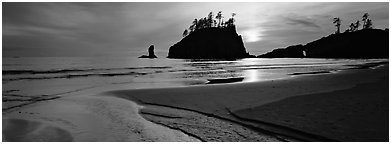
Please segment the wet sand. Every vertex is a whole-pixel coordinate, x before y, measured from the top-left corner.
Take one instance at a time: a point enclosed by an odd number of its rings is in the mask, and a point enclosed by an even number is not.
[[[62,142],[73,141],[73,137],[71,135],[68,131],[53,125],[47,123],[41,122],[22,119],[3,119],[3,126],[2,124],[3,130],[3,141],[9,141],[30,142],[34,141],[35,142],[42,142],[40,141],[49,142]]]
[[[57,142],[66,141],[89,142],[113,142],[130,141],[134,142],[153,141],[199,141],[198,139],[187,135],[177,130],[173,130],[163,126],[155,124],[142,118],[138,112],[141,107],[133,102],[117,98],[100,95],[92,95],[90,96],[72,96],[28,105],[21,108],[5,114],[3,112],[3,118],[2,141],[14,141],[18,142],[25,141],[32,141],[36,142],[43,141],[50,141]]]
[[[109,92],[108,95],[114,95],[118,97],[131,100],[140,104],[174,108],[184,110],[200,113],[208,116],[239,123],[244,126],[276,138],[281,138],[288,141],[292,139],[304,141],[388,141],[388,131],[383,130],[388,127],[388,65],[374,69],[368,68],[356,69],[324,74],[299,76],[292,76],[292,78],[250,83],[201,86],[178,88],[171,88],[136,90],[126,90]],[[157,110],[154,115],[173,115],[164,110]],[[308,117],[301,115],[306,114],[313,115]],[[377,132],[370,134],[375,129]],[[148,119],[152,121],[157,121],[150,118]],[[328,125],[324,123],[334,123]]]
[[[227,120],[220,119],[215,117],[206,115],[193,111],[184,110],[180,109],[161,106],[151,105],[146,105],[140,112],[144,118],[155,123],[174,129],[179,130],[198,139],[202,141],[209,142],[232,142],[239,141],[246,142],[244,141],[251,142],[261,141],[266,142],[278,142],[283,140],[266,133],[259,132],[253,129],[244,126],[238,123]]]
[[[360,84],[352,88],[330,92],[297,96],[275,102],[252,108],[245,109],[233,112],[239,117],[250,121],[258,121],[271,123],[295,129],[309,133],[320,135],[338,141],[363,141],[370,142],[375,141],[384,142],[389,140],[388,135],[388,103],[389,99],[388,94],[388,77],[372,83]]]

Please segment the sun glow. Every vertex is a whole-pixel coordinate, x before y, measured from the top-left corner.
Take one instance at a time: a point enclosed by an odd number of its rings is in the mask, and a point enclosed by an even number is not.
[[[249,29],[245,31],[244,30],[243,34],[245,42],[255,42],[261,40],[261,39],[260,35],[261,36],[259,32],[259,30],[255,29]]]

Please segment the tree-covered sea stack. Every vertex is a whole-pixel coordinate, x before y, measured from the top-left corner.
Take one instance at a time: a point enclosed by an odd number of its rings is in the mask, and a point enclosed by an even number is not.
[[[214,17],[211,11],[208,16],[199,20],[195,19],[189,29],[186,29],[183,34],[184,38],[179,42],[170,47],[169,51],[168,58],[195,59],[231,59],[253,57],[247,53],[242,40],[241,36],[237,34],[236,29],[234,22],[234,18],[235,14],[233,13],[231,18],[228,19],[228,21],[224,22],[223,17],[221,11]]]

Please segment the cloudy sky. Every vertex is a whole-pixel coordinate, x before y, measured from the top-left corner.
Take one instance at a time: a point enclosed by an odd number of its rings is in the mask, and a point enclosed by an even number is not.
[[[388,3],[255,3],[146,3],[133,3],[2,3],[3,56],[126,56],[134,54],[145,53],[150,44],[154,44],[159,57],[165,57],[170,46],[181,40],[184,29],[188,28],[194,18],[203,18],[211,11],[215,13],[221,10],[226,18],[230,17],[232,11],[236,13],[236,23],[238,33],[243,36],[245,45],[249,53],[257,55],[278,48],[300,43],[304,44],[333,33],[335,28],[332,23],[332,17],[340,17],[342,21],[341,30],[345,31],[350,23],[360,20],[363,13],[368,12],[376,28],[388,28],[389,8]]]

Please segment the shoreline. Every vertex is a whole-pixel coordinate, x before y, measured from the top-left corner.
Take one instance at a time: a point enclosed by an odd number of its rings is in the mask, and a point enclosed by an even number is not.
[[[273,120],[267,120],[257,117],[249,116],[249,112],[258,112],[263,110],[265,105],[281,106],[280,102],[288,101],[293,98],[309,95],[320,95],[326,93],[333,93],[354,88],[358,85],[376,82],[380,78],[384,77],[385,71],[388,71],[388,64],[380,63],[371,63],[359,65],[355,68],[329,72],[311,72],[291,75],[285,78],[253,82],[223,83],[167,88],[120,90],[101,92],[96,91],[84,92],[77,95],[44,101],[21,107],[8,112],[3,112],[3,141],[7,141],[4,135],[4,121],[28,134],[28,129],[43,128],[42,134],[47,137],[31,139],[28,141],[148,141],[342,141],[330,138],[314,132],[302,129]],[[105,125],[109,122],[95,115],[104,111],[124,114],[126,106],[145,122],[161,127],[156,129],[166,129],[180,132],[167,137],[157,133],[149,133],[144,137],[156,137],[150,140],[133,137],[129,139],[114,135],[108,137],[116,137],[120,139],[97,139],[92,134],[86,137],[71,129],[71,124],[83,126],[88,124],[73,117],[82,113],[85,119],[96,119],[102,123],[94,125]],[[90,100],[101,104],[106,103],[102,110],[92,111]],[[61,116],[53,112],[41,115],[52,107],[64,107],[56,110],[59,114],[69,113],[65,116]],[[75,106],[73,113],[65,112],[66,106]],[[106,135],[103,129],[97,131],[96,135]],[[112,107],[119,104],[124,105],[121,109]],[[50,122],[50,119],[62,119],[62,121]],[[25,127],[16,125],[23,123],[31,125]],[[56,132],[52,134],[45,134],[47,130]],[[116,129],[127,130],[119,125]],[[212,128],[207,131],[198,131],[207,128]],[[132,135],[139,133],[136,131],[132,131]],[[289,118],[294,122],[298,119]],[[81,100],[87,103],[76,102]],[[189,135],[184,137],[181,133]],[[123,115],[121,119],[127,119]],[[31,134],[26,138],[32,138]],[[68,124],[63,125],[67,120]],[[132,101],[123,101],[125,99]],[[204,123],[196,122],[198,120]],[[226,128],[217,128],[217,126]]]
[[[388,75],[388,65],[374,69],[369,68],[353,69],[345,70],[330,74],[311,75],[301,76],[295,76],[290,78],[250,83],[246,83],[221,85],[213,85],[192,87],[174,88],[147,89],[139,90],[124,90],[107,92],[114,96],[134,101],[142,105],[143,104],[168,107],[198,112],[219,118],[228,119],[240,123],[244,126],[251,126],[274,133],[281,136],[286,136],[305,141],[345,141],[342,139],[338,139],[322,136],[325,134],[310,133],[305,130],[294,128],[297,132],[304,132],[301,134],[295,134],[288,130],[268,125],[260,125],[259,122],[248,122],[234,117],[230,112],[237,114],[238,111],[248,109],[259,107],[266,104],[277,102],[294,97],[299,97],[303,95],[317,95],[327,93],[333,93],[354,88],[359,84],[363,84],[376,82]],[[262,98],[251,96],[255,94],[267,97]],[[283,93],[279,95],[276,91]],[[316,82],[316,85],[310,84]],[[235,96],[235,94],[240,96]]]

